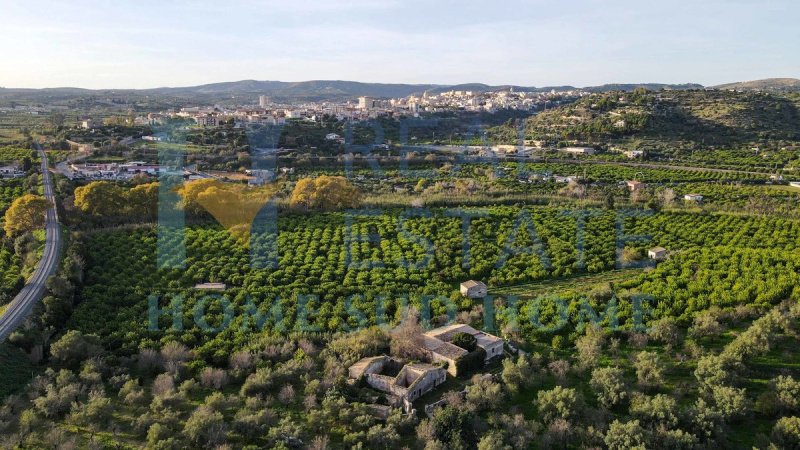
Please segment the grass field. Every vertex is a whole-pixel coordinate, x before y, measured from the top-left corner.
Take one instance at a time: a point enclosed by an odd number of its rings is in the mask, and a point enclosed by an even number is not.
[[[588,274],[559,279],[554,279],[493,289],[491,293],[501,295],[513,295],[522,299],[535,297],[540,295],[549,294],[570,294],[589,291],[591,288],[625,281],[635,278],[642,273],[642,269],[622,269],[594,274]]]
[[[21,140],[25,137],[17,130],[13,129],[8,129],[0,128],[0,144],[13,143]]]

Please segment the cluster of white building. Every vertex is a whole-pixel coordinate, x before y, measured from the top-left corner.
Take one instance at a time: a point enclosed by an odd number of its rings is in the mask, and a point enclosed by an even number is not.
[[[216,127],[231,121],[237,126],[243,126],[247,124],[282,125],[288,120],[296,119],[316,121],[323,115],[314,110],[305,108],[265,108],[257,106],[229,108],[218,106],[212,107],[187,107],[172,113],[168,112],[155,115],[156,119],[151,118],[153,114],[146,118],[137,118],[137,123],[153,125],[161,121],[166,117],[181,117],[191,119],[200,127]]]
[[[427,112],[437,112],[457,109],[461,110],[494,112],[503,109],[522,110],[527,111],[559,105],[565,101],[573,100],[590,93],[580,90],[576,90],[540,92],[531,92],[525,91],[515,92],[512,87],[507,90],[484,92],[465,90],[455,90],[434,94],[425,93],[421,96],[411,96],[389,100],[390,107],[405,109],[412,113]]]
[[[0,178],[21,178],[25,176],[25,172],[22,171],[19,167],[15,166],[0,166]]]
[[[52,106],[37,104],[35,105],[17,105],[5,107],[0,107],[0,114],[5,114],[14,113],[18,114],[22,113],[36,116],[41,115],[49,114],[55,111],[67,111],[69,107],[56,105]]]
[[[103,180],[117,181],[126,180],[136,176],[148,176],[155,177],[167,173],[174,172],[176,169],[165,166],[138,161],[132,161],[124,163],[92,163],[80,164],[74,163],[69,165],[70,173],[65,174],[72,179]],[[180,173],[185,179],[191,180],[195,179],[206,178],[206,176],[186,170],[181,170]]]
[[[328,101],[285,104],[272,103],[269,97],[263,95],[259,97],[258,105],[227,107],[218,105],[186,107],[176,111],[149,114],[135,119],[136,125],[154,125],[171,116],[190,118],[202,127],[214,127],[232,119],[237,125],[255,124],[280,125],[291,119],[313,121],[319,121],[326,115],[342,120],[367,120],[386,115],[417,115],[423,112],[438,112],[450,110],[484,111],[493,112],[502,109],[532,110],[537,108],[553,106],[589,94],[585,91],[577,90],[538,92],[516,92],[511,89],[501,91],[487,92],[456,90],[432,94],[426,93],[400,98],[385,99],[367,96],[343,102]]]

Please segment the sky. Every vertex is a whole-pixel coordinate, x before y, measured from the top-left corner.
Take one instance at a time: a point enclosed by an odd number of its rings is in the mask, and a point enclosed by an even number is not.
[[[715,84],[775,77],[800,78],[800,2],[794,0],[765,1],[711,0],[638,1],[368,0],[264,0],[193,0],[84,1],[0,0],[0,87],[152,88],[166,86],[186,86],[247,79],[291,81],[318,80],[349,80],[366,82],[455,84],[472,82],[540,86],[646,82]]]

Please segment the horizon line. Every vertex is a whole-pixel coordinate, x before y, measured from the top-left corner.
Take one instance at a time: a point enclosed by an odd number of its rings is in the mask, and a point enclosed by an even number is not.
[[[693,81],[677,82],[639,81],[635,82],[615,81],[579,86],[571,83],[555,84],[545,84],[538,86],[531,84],[516,84],[512,83],[492,84],[481,82],[440,83],[419,83],[376,81],[364,81],[341,79],[311,79],[296,81],[291,81],[247,78],[229,81],[219,81],[195,84],[149,87],[87,87],[73,86],[31,87],[14,87],[0,86],[0,89],[9,90],[61,90],[70,89],[92,91],[146,91],[166,89],[184,89],[223,84],[230,84],[247,82],[296,84],[318,82],[338,82],[395,86],[428,86],[433,88],[444,87],[452,87],[468,85],[480,85],[488,87],[517,87],[533,89],[568,87],[579,89],[583,89],[613,85],[646,85],[650,84],[671,86],[688,85],[697,85],[705,88],[721,86],[732,84],[774,80],[792,80],[800,82],[800,78],[778,76],[749,80],[742,80],[708,85]]]

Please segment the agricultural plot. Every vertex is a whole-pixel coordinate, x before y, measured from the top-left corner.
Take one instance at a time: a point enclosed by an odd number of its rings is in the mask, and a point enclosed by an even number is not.
[[[756,209],[760,206],[783,208],[787,210],[800,210],[800,190],[793,190],[790,186],[767,185],[739,185],[707,183],[687,183],[683,184],[677,184],[672,187],[680,200],[685,194],[701,194],[704,202],[722,206],[743,207],[750,207]]]
[[[719,181],[767,180],[768,175],[753,174],[741,172],[727,172],[696,169],[648,168],[628,166],[622,166],[610,164],[578,164],[552,163],[532,163],[524,165],[528,171],[555,173],[561,175],[574,175],[585,176],[588,182],[618,182],[622,180],[637,180],[649,183],[661,183]]]
[[[38,153],[32,150],[15,147],[0,147],[0,164],[6,165],[7,164],[20,164],[23,160],[27,158],[33,163],[38,162]]]
[[[12,251],[2,247],[0,250],[0,305],[4,305],[13,298],[13,296],[22,286],[24,282],[21,273],[21,261]]]
[[[16,292],[21,288],[24,282],[22,272],[22,263],[19,257],[15,253],[13,248],[4,247],[0,248],[0,305],[4,304],[11,299]],[[0,179],[0,215],[4,214],[13,201],[25,193],[24,182],[22,179]]]
[[[22,179],[0,179],[0,214],[5,213],[6,210],[16,198],[22,196],[25,192],[24,183]]]
[[[474,304],[458,295],[457,283],[470,278],[485,280],[492,289],[589,273],[604,273],[626,262],[618,259],[618,252],[631,254],[635,264],[649,246],[662,245],[673,253],[672,259],[647,273],[633,272],[623,280],[613,280],[621,295],[648,294],[658,298],[653,315],[687,315],[713,306],[768,305],[786,297],[797,283],[799,223],[788,219],[685,213],[665,213],[639,216],[598,209],[585,211],[580,217],[573,211],[545,207],[539,208],[496,207],[461,211],[475,216],[468,227],[468,252],[465,248],[463,217],[448,217],[446,210],[434,210],[431,217],[402,217],[396,213],[347,218],[341,213],[281,217],[277,247],[263,254],[261,264],[276,262],[276,267],[254,268],[250,253],[225,230],[217,227],[195,227],[187,229],[185,269],[156,269],[157,234],[150,228],[94,233],[87,245],[87,273],[80,304],[72,318],[72,326],[84,332],[100,334],[110,347],[129,352],[160,339],[178,338],[213,359],[237,348],[248,333],[239,333],[251,304],[264,314],[266,330],[299,330],[306,325],[318,331],[341,331],[394,320],[405,301],[417,305],[429,300],[432,317],[448,313],[448,308],[467,309]],[[191,289],[196,283],[223,282],[229,287],[221,296],[234,307],[234,322],[218,335],[203,333],[193,323],[193,310],[206,294]],[[167,312],[158,321],[159,331],[147,331],[148,297],[152,295],[163,310],[177,294],[186,302],[181,314],[184,330],[171,332],[172,319]],[[222,307],[218,301],[208,305],[209,322],[220,325]],[[620,242],[619,225],[627,236],[640,236],[627,242]]]

